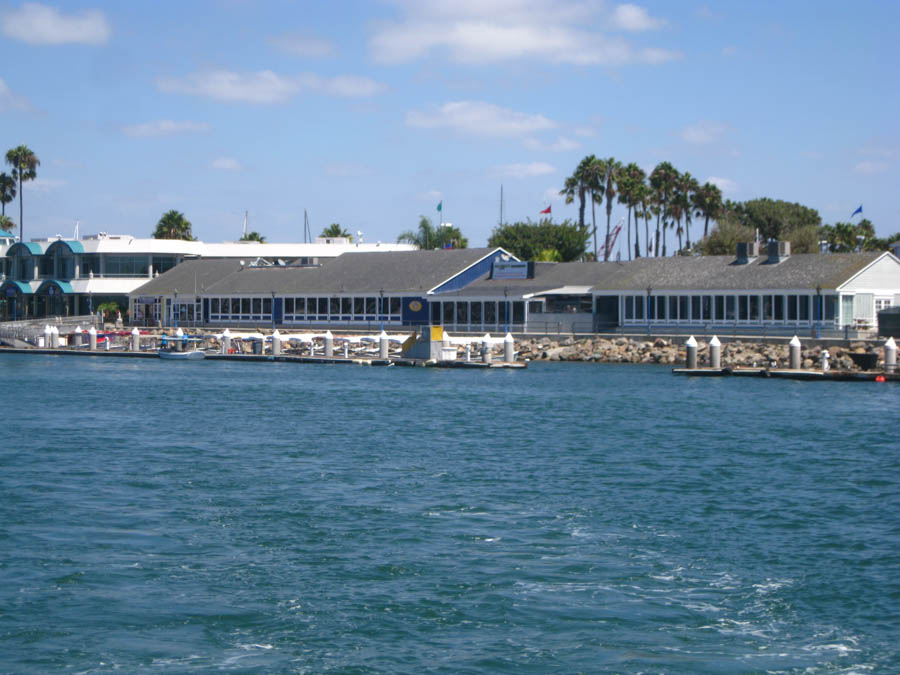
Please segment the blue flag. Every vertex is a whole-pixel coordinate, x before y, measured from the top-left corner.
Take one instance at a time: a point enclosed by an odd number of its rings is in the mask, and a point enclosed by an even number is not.
[[[851,215],[851,218],[856,215],[858,214],[862,214],[863,208],[861,204]]]

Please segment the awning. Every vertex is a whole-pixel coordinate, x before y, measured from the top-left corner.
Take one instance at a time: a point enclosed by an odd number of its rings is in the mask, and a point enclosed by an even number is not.
[[[63,294],[71,294],[74,292],[70,283],[65,281],[53,280],[46,280],[37,289],[36,294],[46,294],[50,295]]]
[[[16,295],[31,295],[32,291],[31,286],[26,282],[7,280],[0,287],[0,294],[3,297],[12,297]]]
[[[582,295],[590,295],[591,293],[592,286],[581,286],[570,285],[556,288],[524,295],[523,298],[537,297],[551,295],[565,295],[569,296]]]

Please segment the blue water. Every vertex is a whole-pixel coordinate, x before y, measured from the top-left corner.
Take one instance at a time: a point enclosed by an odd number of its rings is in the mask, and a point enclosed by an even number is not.
[[[1,355],[0,360],[4,438],[0,455],[0,672],[257,670],[265,672],[885,672],[900,671],[900,448],[897,441],[900,388],[893,384],[678,378],[662,367],[538,363],[523,371],[462,372],[419,369]]]

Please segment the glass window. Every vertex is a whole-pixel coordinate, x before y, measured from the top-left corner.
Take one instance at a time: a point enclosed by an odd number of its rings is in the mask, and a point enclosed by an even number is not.
[[[271,315],[272,311],[272,298],[263,298],[263,304],[262,313]]]
[[[92,272],[95,276],[100,274],[100,262],[98,254],[85,254],[81,256],[80,267],[80,277],[85,278],[89,276]]]
[[[39,276],[52,278],[54,271],[54,261],[53,257],[46,255],[38,256],[39,266]]]
[[[774,317],[774,310],[773,297],[769,295],[762,296],[763,320],[767,321],[771,321]]]
[[[780,295],[776,295],[774,298],[774,319],[777,321],[784,321],[784,296]]]
[[[679,296],[679,319],[682,321],[686,321],[689,317],[689,296]]]
[[[529,314],[534,314],[543,313],[543,301],[529,301],[528,306],[528,310]]]
[[[482,324],[482,302],[471,302],[470,305],[470,315],[471,313],[470,322],[473,324]]]
[[[738,297],[739,315],[739,320],[744,321],[749,320],[749,305],[748,296],[742,295]]]
[[[810,300],[809,296],[804,296],[802,295],[798,297],[798,312],[800,321],[809,321],[809,310]]]
[[[252,313],[255,315],[260,315],[262,312],[262,305],[261,298],[252,298]]]
[[[524,322],[524,301],[513,301],[512,306],[512,319],[513,323],[519,324]]]
[[[443,310],[443,322],[445,325],[454,324],[454,302],[442,302]]]
[[[644,319],[644,300],[643,296],[635,296],[635,319],[640,320]]]
[[[760,321],[760,300],[759,296],[755,295],[749,296],[750,316],[750,321]]]
[[[737,317],[736,307],[737,305],[737,296],[726,296],[726,306],[725,319],[731,321],[735,321]]]
[[[395,297],[389,298],[389,313],[393,315],[397,315],[401,314],[401,298]]]
[[[304,315],[306,312],[306,299],[302,297],[298,297],[294,299],[294,313],[298,315]]]
[[[434,325],[441,325],[441,303],[436,301],[431,303],[431,323]]]
[[[691,296],[691,319],[696,322],[701,320],[701,296]]]
[[[340,298],[330,298],[329,303],[329,311],[331,315],[336,315],[340,314]]]
[[[495,324],[497,320],[496,302],[484,302],[484,324]]]
[[[677,320],[678,316],[678,296],[668,296],[668,321]]]
[[[356,315],[363,315],[365,312],[365,299],[360,297],[354,297],[353,300],[353,313]]]
[[[250,298],[241,298],[241,314],[246,315],[250,314]]]
[[[634,303],[635,299],[634,296],[625,296],[625,320],[634,320]]]
[[[219,298],[211,298],[211,314],[220,314],[220,302]]]
[[[316,298],[317,310],[317,314],[321,317],[325,317],[328,313],[328,298]]]
[[[372,297],[366,297],[365,300],[365,310],[367,315],[374,315],[376,312],[376,298]]]
[[[456,302],[456,309],[457,323],[462,324],[468,323],[468,302]]]
[[[703,321],[710,321],[712,317],[711,315],[712,303],[712,296],[704,295],[702,298],[702,309],[701,307],[702,314],[701,316]]]
[[[148,265],[149,265],[147,256],[132,256],[112,255],[106,257],[106,264],[105,275],[122,277],[129,276],[147,276],[149,270]]]
[[[158,256],[154,255],[152,258],[152,265],[154,273],[162,274],[175,266],[176,260],[174,256]]]
[[[352,310],[352,298],[341,298],[341,313],[347,315],[351,314]]]
[[[294,314],[294,309],[295,305],[294,298],[289,297],[284,299],[284,313],[288,315]]]
[[[787,317],[788,321],[796,321],[798,318],[798,295],[788,295],[787,298]]]
[[[824,320],[828,321],[834,319],[836,314],[837,300],[837,295],[824,295]]]

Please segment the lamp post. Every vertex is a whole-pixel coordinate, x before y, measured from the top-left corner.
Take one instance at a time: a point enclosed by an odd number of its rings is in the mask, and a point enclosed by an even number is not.
[[[173,290],[174,299],[173,302],[173,313],[172,311],[173,319],[173,325],[176,329],[178,325],[178,308],[177,301],[178,293],[177,288]]]
[[[504,333],[509,333],[509,315],[508,292],[508,287],[504,287],[504,316],[505,324]]]
[[[822,313],[821,300],[821,286],[817,284],[816,289],[817,298],[816,303],[816,338],[820,340],[821,334],[821,317]]]
[[[649,336],[651,333],[650,315],[651,303],[651,296],[652,288],[648,284],[647,291],[646,316],[647,322],[647,335]]]
[[[275,293],[274,289],[271,293],[271,305],[270,309],[272,326],[273,332],[275,328]]]
[[[384,291],[382,287],[379,292],[380,296],[379,305],[379,312],[380,328],[383,333],[384,330],[384,320],[383,307]]]

